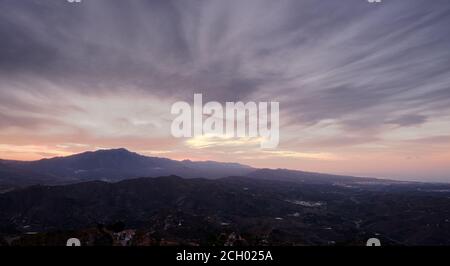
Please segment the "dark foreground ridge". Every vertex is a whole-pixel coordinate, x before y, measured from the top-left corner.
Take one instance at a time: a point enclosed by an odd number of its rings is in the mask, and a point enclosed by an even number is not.
[[[114,182],[93,181],[61,186],[34,186],[0,194],[0,245],[65,245],[67,238],[78,237],[84,245],[184,245],[188,246],[205,245],[261,246],[270,245],[365,245],[367,238],[376,237],[385,245],[450,245],[450,186],[434,184],[355,182],[351,185],[338,182],[328,183],[317,183],[264,180],[246,177],[231,177],[215,179],[192,178],[188,179],[175,176],[167,176],[155,178],[140,178]]]

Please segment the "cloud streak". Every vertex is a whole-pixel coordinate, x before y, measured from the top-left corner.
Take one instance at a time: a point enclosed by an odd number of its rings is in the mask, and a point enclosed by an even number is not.
[[[425,151],[424,145],[416,141],[412,148],[404,143],[412,139],[431,139],[450,134],[450,36],[447,29],[450,24],[450,4],[445,0],[386,1],[375,6],[363,0],[331,1],[300,0],[224,1],[144,1],[96,0],[74,5],[64,1],[0,0],[0,130],[0,145],[32,145],[22,141],[33,131],[37,147],[86,142],[90,147],[123,145],[138,150],[171,150],[178,157],[183,157],[196,148],[194,139],[187,142],[169,139],[170,104],[178,100],[192,101],[193,93],[203,93],[204,101],[280,101],[281,134],[281,149],[270,156],[302,160],[308,154],[332,154],[338,158],[370,158],[374,148],[393,156],[403,149]],[[219,151],[242,151],[241,146],[209,141],[208,146],[217,146]],[[212,159],[227,160],[219,153],[211,153]],[[67,144],[65,150],[77,151],[82,148]],[[310,165],[311,170],[321,171],[320,165]],[[406,176],[414,173],[399,170],[399,175]],[[351,165],[344,165],[334,170],[344,171]],[[370,174],[376,175],[376,171],[360,166]],[[450,169],[440,166],[442,172],[450,173]],[[137,140],[147,144],[144,148],[137,144]],[[247,157],[257,157],[258,152],[252,152]],[[301,167],[293,160],[291,167]],[[431,150],[426,154],[434,158]]]

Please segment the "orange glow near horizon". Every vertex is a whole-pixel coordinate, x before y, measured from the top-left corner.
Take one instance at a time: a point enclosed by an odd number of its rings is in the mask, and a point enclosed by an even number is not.
[[[76,9],[47,1],[33,1],[40,4],[27,4],[11,1],[0,12],[2,38],[0,53],[0,159],[21,160],[35,160],[111,148],[125,148],[140,154],[174,159],[207,160],[242,163],[261,168],[285,168],[319,172],[430,181],[450,181],[450,36],[447,32],[450,18],[441,4],[425,4],[420,1],[394,1],[384,8],[376,8],[363,2],[350,6],[329,1],[272,1],[271,5],[236,1],[209,1],[205,6],[192,1],[133,1],[133,5],[120,1],[87,1]],[[279,134],[276,139],[279,144],[275,149],[262,149],[258,139],[199,136],[188,139],[174,138],[171,132],[172,121],[177,117],[170,112],[174,103],[182,101],[193,107],[196,94],[202,94],[202,105],[212,101],[223,106],[228,102],[279,103]],[[191,117],[219,117],[218,112],[197,115],[193,112]]]
[[[177,149],[170,150],[158,149],[144,149],[139,145],[126,145],[118,147],[110,145],[98,146],[87,144],[69,143],[52,145],[0,145],[0,158],[11,160],[34,160],[62,156],[66,156],[87,151],[94,151],[100,149],[118,148],[122,147],[146,156],[164,157],[176,160],[185,160],[202,161],[211,160],[223,162],[235,162],[249,165],[258,168],[283,168],[316,172],[387,178],[421,180],[420,175],[427,179],[426,174],[440,175],[444,176],[450,160],[450,152],[436,153],[419,157],[406,157],[402,154],[371,153],[363,156],[353,153],[330,154],[316,153],[306,153],[290,151],[267,151],[255,149],[227,151],[222,150],[218,147],[200,148],[196,149],[180,145]],[[411,172],[411,178],[407,177]]]

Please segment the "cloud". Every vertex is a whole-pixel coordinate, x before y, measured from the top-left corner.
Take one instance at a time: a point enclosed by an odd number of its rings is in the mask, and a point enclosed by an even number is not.
[[[46,157],[48,158],[58,156],[63,156],[72,155],[73,153],[45,145],[18,145],[0,144],[0,154],[3,158],[15,155],[18,159],[29,158],[29,156],[33,156]]]
[[[394,124],[400,126],[409,126],[420,125],[426,122],[427,121],[427,117],[422,115],[418,115],[410,114],[409,115],[405,115],[395,119],[388,121],[387,122],[387,123]]]
[[[200,136],[195,136],[186,140],[185,142],[189,147],[197,149],[211,148],[222,147],[237,147],[241,148],[244,147],[248,148],[252,148],[258,147],[263,140],[263,138],[259,137],[237,137],[222,135],[218,136],[212,135],[202,135]]]
[[[286,158],[303,159],[326,160],[336,160],[339,159],[335,156],[329,153],[315,153],[301,152],[282,150],[278,150],[280,151],[263,151],[270,157]]]
[[[301,155],[304,146],[318,154],[343,154],[357,146],[362,157],[371,151],[363,146],[396,147],[396,141],[450,134],[449,128],[442,125],[449,121],[450,105],[450,37],[448,33],[450,5],[447,0],[386,1],[376,6],[363,0],[332,1],[300,0],[239,0],[133,1],[109,0],[84,1],[76,6],[65,1],[0,0],[0,113],[1,143],[11,145],[27,139],[32,131],[35,139],[44,140],[50,145],[69,143],[86,143],[92,147],[124,145],[139,147],[138,142],[147,143],[139,150],[178,150],[180,154],[202,147],[217,147],[230,152],[240,147],[227,140],[191,140],[187,142],[170,139],[170,104],[179,100],[192,101],[194,92],[203,93],[204,101],[280,101],[281,136],[280,151],[292,151],[289,156]]]

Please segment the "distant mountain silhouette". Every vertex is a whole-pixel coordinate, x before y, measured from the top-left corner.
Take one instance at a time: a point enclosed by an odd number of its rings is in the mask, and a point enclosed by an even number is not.
[[[33,161],[22,161],[0,160],[0,191],[13,187],[22,187],[37,184],[50,185],[76,183],[93,180],[116,181],[139,177],[151,177],[175,175],[187,178],[202,178],[213,179],[231,176],[242,176],[263,179],[318,183],[365,181],[370,179],[313,173],[283,169],[257,169],[237,163],[226,163],[211,161],[205,161],[197,162],[188,160],[180,161],[165,158],[144,156],[122,148],[118,149],[102,150],[86,152],[65,157],[58,157]]]
[[[370,182],[385,183],[392,182],[392,180],[384,180],[373,178],[368,178],[348,176],[336,175],[319,173],[300,171],[296,170],[282,169],[269,169],[265,168],[263,169],[257,169],[247,174],[247,177],[251,177],[266,180],[278,180],[304,183],[317,184],[341,183],[364,182]]]
[[[223,163],[210,161],[202,162],[196,162],[188,160],[182,161],[178,161],[164,158],[144,156],[121,148],[120,149],[100,150],[92,152],[86,152],[65,157],[58,157],[33,161],[16,161],[4,160],[0,161],[0,186],[23,186],[35,184],[57,184],[72,183],[93,180],[115,181],[137,177],[152,177],[170,175],[177,175],[189,178],[197,177],[214,178],[237,175],[245,175],[254,170],[254,169],[248,166],[235,163]]]

